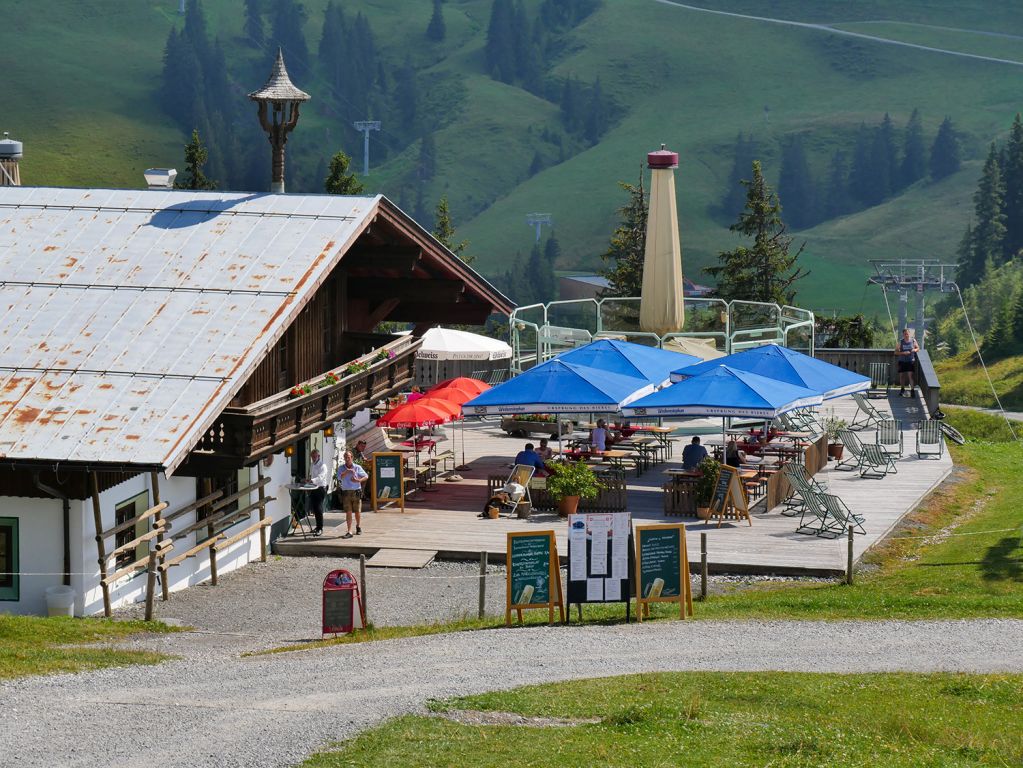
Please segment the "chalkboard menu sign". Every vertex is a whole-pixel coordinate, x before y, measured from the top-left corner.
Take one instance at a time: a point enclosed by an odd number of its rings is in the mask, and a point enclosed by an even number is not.
[[[372,454],[371,487],[372,507],[375,512],[381,502],[388,502],[397,501],[404,512],[404,454],[397,452],[376,452]]]
[[[726,517],[733,517],[737,520],[746,519],[748,523],[752,525],[746,493],[739,476],[739,469],[728,465],[721,465],[719,474],[711,500],[711,517],[717,517],[719,526]]]
[[[692,615],[692,600],[687,549],[684,524],[666,524],[636,527],[636,538],[635,579],[637,607],[637,616],[641,621],[645,612],[649,616],[649,602],[678,602],[680,607],[680,617],[685,618],[686,614]]]
[[[736,469],[728,465],[720,465],[719,474],[713,492],[711,500],[711,508],[717,510],[722,510],[727,506],[729,492],[733,475],[736,473]]]
[[[512,609],[516,610],[521,623],[523,609],[548,607],[550,620],[553,624],[555,604],[560,608],[561,620],[565,620],[558,554],[554,531],[507,533],[507,578],[506,623],[510,625]]]
[[[633,549],[631,515],[627,512],[611,513],[590,513],[570,515],[568,521],[568,555],[569,563],[567,589],[569,606],[573,603],[625,602],[627,621],[632,593]]]

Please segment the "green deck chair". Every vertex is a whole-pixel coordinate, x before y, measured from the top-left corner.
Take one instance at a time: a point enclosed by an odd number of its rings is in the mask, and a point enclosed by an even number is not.
[[[831,538],[835,538],[846,532],[851,525],[855,533],[865,534],[866,532],[863,526],[865,520],[864,516],[852,513],[846,504],[839,496],[832,494],[820,494],[819,498],[827,513],[824,523],[824,528],[817,535]]]
[[[829,521],[828,512],[820,492],[816,491],[808,485],[797,480],[794,486],[796,493],[802,501],[802,513],[795,533],[819,535],[823,532],[830,530],[834,527]]]
[[[869,364],[871,383],[870,387],[867,393],[867,397],[887,397],[890,386],[890,377],[891,367],[889,363],[875,362]]]
[[[941,459],[943,455],[944,445],[944,438],[939,421],[928,420],[921,423],[916,436],[916,451],[919,459],[930,456]]]
[[[890,472],[897,475],[897,470],[894,460],[876,444],[864,444],[862,448],[862,455],[860,461],[859,470],[861,478],[879,479],[884,477]]]
[[[872,427],[877,425],[882,421],[892,419],[892,415],[875,407],[861,392],[851,394],[858,408],[857,413],[850,425],[852,429],[862,429]]]
[[[858,470],[860,467],[863,450],[863,445],[858,436],[853,432],[849,430],[839,430],[838,435],[849,456],[836,464],[835,470],[847,471]]]
[[[810,476],[801,462],[786,462],[781,469],[792,487],[792,492],[783,503],[783,508],[781,512],[783,516],[792,517],[802,513],[805,505],[802,499],[796,491],[797,485],[804,484],[814,491],[824,493],[828,492],[828,487],[826,481],[819,480],[819,476]]]
[[[904,449],[904,442],[901,422],[894,419],[886,419],[878,425],[876,440],[876,444],[887,454],[894,457],[902,458]]]

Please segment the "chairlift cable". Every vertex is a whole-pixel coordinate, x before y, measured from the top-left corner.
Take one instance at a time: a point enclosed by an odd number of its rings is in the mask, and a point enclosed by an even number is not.
[[[961,292],[957,283],[950,283],[955,289],[964,313],[964,317],[974,345],[978,359],[986,376],[988,383],[997,405],[1014,441],[1021,439],[1017,436],[1008,417],[997,393],[985,362],[984,362],[979,344],[967,311]]]
[[[898,342],[898,335],[896,331],[895,326],[887,296],[887,289],[886,285],[882,283],[881,285],[883,293],[886,309],[893,335],[896,345]]]

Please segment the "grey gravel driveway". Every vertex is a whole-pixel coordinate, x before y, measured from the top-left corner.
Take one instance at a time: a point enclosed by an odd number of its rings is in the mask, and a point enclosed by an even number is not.
[[[796,670],[820,672],[915,671],[1023,672],[1023,620],[983,620],[940,622],[659,622],[640,625],[549,627],[471,632],[327,648],[273,656],[190,658],[159,665],[16,681],[0,685],[0,755],[5,766],[119,766],[252,767],[294,765],[320,746],[346,738],[391,716],[421,710],[428,699],[565,679],[662,670]]]

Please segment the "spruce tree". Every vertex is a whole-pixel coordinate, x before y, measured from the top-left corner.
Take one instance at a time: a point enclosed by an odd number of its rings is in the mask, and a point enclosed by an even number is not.
[[[758,153],[758,146],[751,133],[746,139],[741,131],[737,136],[733,148],[733,162],[727,181],[726,189],[721,201],[721,212],[725,220],[730,222],[735,220],[745,205],[745,193],[741,182]]]
[[[330,0],[325,10],[320,41],[318,49],[318,62],[326,79],[334,89],[339,91],[344,87],[347,74],[344,69],[344,48],[346,41],[346,30],[347,24],[342,8],[336,0]]]
[[[786,227],[781,217],[781,202],[764,180],[759,160],[752,163],[752,179],[743,183],[747,191],[746,207],[730,230],[754,239],[751,246],[741,246],[733,250],[719,253],[718,257],[720,265],[705,270],[718,279],[716,295],[727,300],[737,299],[782,304],[792,304],[796,294],[792,284],[809,274],[796,265],[804,246],[791,254],[792,238],[786,234]]]
[[[276,0],[272,22],[271,43],[282,48],[290,72],[307,73],[309,64],[309,54],[304,32],[304,25],[307,19],[307,13],[304,6],[295,0]]]
[[[560,244],[555,235],[552,231],[545,244],[544,249],[544,256],[553,269],[561,255],[561,251]]]
[[[562,122],[566,130],[571,133],[576,133],[581,126],[583,109],[581,104],[582,98],[581,90],[578,81],[570,74],[564,81],[561,94],[560,105]]]
[[[591,89],[584,124],[584,138],[592,144],[597,143],[606,130],[608,123],[608,110],[602,87],[598,76]]]
[[[486,68],[491,77],[509,84],[514,80],[515,70],[515,59],[513,33],[514,17],[514,8],[511,0],[494,0],[488,26],[484,51]]]
[[[416,73],[410,59],[407,56],[404,63],[395,74],[393,91],[394,97],[394,105],[400,128],[407,133],[414,134],[416,130],[419,104],[419,98]]]
[[[957,248],[957,257],[956,280],[963,291],[979,279],[979,270],[974,268],[974,240],[972,223],[968,223]]]
[[[447,197],[443,195],[437,205],[435,213],[435,222],[433,232],[434,236],[446,247],[466,264],[471,265],[475,260],[475,256],[464,254],[469,244],[468,240],[456,241],[456,230],[451,217]]]
[[[619,186],[630,196],[626,205],[618,209],[621,219],[611,236],[608,249],[600,255],[606,267],[597,271],[609,281],[609,286],[602,294],[606,296],[636,297],[641,295],[648,210],[648,202],[645,192],[641,173],[639,183],[634,185],[618,181]]]
[[[330,160],[328,175],[324,182],[324,189],[328,194],[341,195],[358,195],[364,192],[363,185],[357,178],[354,173],[349,173],[351,158],[343,151],[338,151]]]
[[[830,164],[826,189],[823,216],[826,220],[842,216],[853,210],[853,203],[849,193],[849,174],[846,156],[843,151],[837,150],[833,156]]]
[[[914,109],[904,130],[903,155],[900,171],[899,189],[904,188],[923,178],[927,172],[927,159],[921,118],[919,109]]]
[[[193,129],[189,143],[185,147],[184,153],[185,159],[185,174],[175,179],[175,187],[180,189],[201,190],[212,190],[217,188],[217,182],[207,177],[204,172],[204,167],[208,160],[208,151],[202,140],[198,129]]]
[[[531,40],[529,20],[522,0],[517,0],[514,7],[513,16],[513,25],[511,31],[511,42],[514,61],[515,78],[519,80],[523,79],[527,72],[529,56],[531,52]]]
[[[1014,302],[1010,306],[1009,316],[1011,319],[1011,329],[1010,336],[1013,347],[1012,352],[1015,354],[1023,353],[1023,287],[1017,291]]]
[[[1008,260],[1016,258],[1023,248],[1023,122],[1019,113],[1016,113],[1005,150],[1005,158],[1003,168],[1004,190],[1003,209],[1006,232],[1003,243],[1003,259]]]
[[[1003,188],[998,156],[994,143],[992,143],[974,197],[975,213],[975,224],[973,234],[973,257],[970,270],[965,281],[968,286],[979,280],[987,263],[1000,264],[1003,259],[1003,243],[1005,235],[1005,218],[1002,208]]]
[[[872,165],[871,146],[871,133],[865,124],[861,123],[857,135],[849,178],[849,188],[851,197],[864,207],[870,206],[874,197],[874,173]]]
[[[889,143],[890,135],[883,129],[882,125],[873,131],[871,143],[869,165],[872,179],[867,197],[865,201],[868,206],[878,205],[893,194],[893,171],[898,170],[890,163]]]
[[[958,171],[961,163],[959,141],[950,117],[946,116],[939,129],[930,151],[929,165],[931,177],[935,182]]]
[[[426,31],[426,38],[435,42],[441,42],[445,39],[446,33],[446,28],[443,16],[443,9],[442,0],[434,0],[433,5],[433,12]]]
[[[878,134],[880,138],[880,150],[882,154],[878,163],[883,166],[889,180],[886,197],[899,190],[898,184],[900,169],[895,127],[890,115],[886,112],[878,129]]]
[[[554,300],[557,292],[556,279],[551,264],[544,256],[540,243],[536,242],[531,251],[524,274],[528,276],[533,288],[531,299],[533,303],[541,302],[545,303]]]
[[[816,205],[817,199],[814,181],[811,174],[801,136],[795,134],[783,147],[779,184],[779,193],[786,201],[787,218],[794,228],[799,229],[811,226],[817,221]]]
[[[263,47],[265,40],[265,29],[263,15],[263,0],[245,0],[245,9],[244,34],[247,42],[250,46],[258,49]]]

